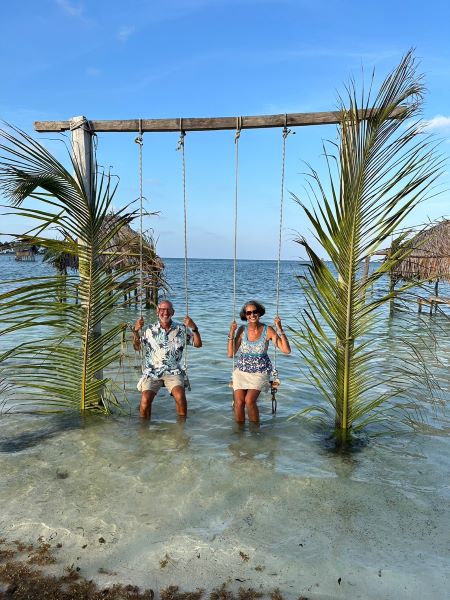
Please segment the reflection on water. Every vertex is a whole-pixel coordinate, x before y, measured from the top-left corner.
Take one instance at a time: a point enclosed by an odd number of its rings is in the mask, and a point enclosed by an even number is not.
[[[80,429],[82,426],[83,418],[75,414],[62,414],[54,416],[40,417],[40,424],[38,425],[35,415],[35,425],[32,429],[28,429],[24,431],[19,431],[12,435],[8,430],[7,423],[8,414],[4,416],[5,423],[1,431],[3,436],[0,439],[0,452],[9,453],[19,452],[38,444],[52,437],[58,436],[63,431],[73,429]],[[30,427],[32,418],[27,422],[27,426]]]
[[[175,583],[186,589],[209,588],[231,579],[231,585],[262,586],[263,591],[279,587],[286,600],[303,595],[312,598],[442,598],[446,595],[448,502],[449,438],[445,433],[449,425],[442,408],[438,412],[424,394],[423,406],[435,434],[387,435],[371,439],[356,452],[336,456],[323,445],[323,433],[312,424],[290,419],[298,410],[318,401],[317,392],[300,382],[299,354],[277,357],[281,380],[277,415],[271,415],[270,395],[260,397],[261,427],[237,427],[231,409],[230,361],[226,356],[226,338],[232,315],[232,262],[193,260],[189,270],[192,284],[190,299],[191,315],[201,330],[204,348],[189,351],[189,412],[187,422],[177,422],[173,400],[164,389],[153,403],[151,424],[138,419],[139,394],[136,388],[138,360],[129,343],[118,385],[125,386],[129,401],[129,414],[83,419],[66,415],[5,414],[0,418],[1,536],[35,541],[39,535],[60,541],[68,565],[79,561],[84,576],[98,578],[99,567],[117,573],[117,580],[158,587]],[[276,263],[243,260],[238,269],[238,306],[252,296],[266,304],[266,323],[274,319]],[[406,319],[400,315],[389,321],[385,314],[376,321],[380,368],[386,368],[388,353],[399,353],[399,335],[418,340],[425,355],[433,337],[413,310]],[[287,327],[297,327],[296,318],[304,303],[293,275],[302,269],[294,262],[283,263],[280,313]],[[428,365],[440,378],[447,396],[449,342],[445,317],[439,315],[427,321],[440,343],[440,363],[430,361]],[[166,260],[178,319],[184,315],[183,261]],[[6,279],[6,273],[45,272],[45,264],[21,265],[0,256],[0,277]],[[134,308],[118,310],[112,320],[135,321]],[[159,564],[167,553],[171,560],[163,570]]]

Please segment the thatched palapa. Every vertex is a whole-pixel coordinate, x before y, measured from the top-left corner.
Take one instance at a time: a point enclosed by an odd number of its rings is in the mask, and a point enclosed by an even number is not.
[[[450,220],[444,220],[431,226],[417,234],[411,239],[404,243],[408,248],[412,248],[411,253],[392,270],[391,276],[394,281],[415,279],[423,281],[428,281],[443,280],[450,281]],[[395,250],[395,240],[392,249]]]
[[[104,257],[104,261],[108,264],[108,268],[113,269],[129,268],[137,273],[140,268],[142,251],[143,294],[147,308],[150,304],[156,304],[158,300],[158,290],[167,290],[167,285],[164,275],[164,264],[161,258],[157,255],[154,240],[150,235],[142,235],[142,249],[141,246],[141,234],[130,227],[129,223],[134,219],[131,214],[128,223],[124,225],[112,236],[107,248],[107,253]],[[43,259],[52,264],[61,274],[67,274],[68,269],[78,269],[78,257],[76,253],[63,253],[47,250]],[[126,296],[134,292],[137,301],[137,293],[141,282],[137,279],[123,291]],[[117,217],[113,214],[109,214],[105,222],[105,228],[112,229],[116,227]],[[75,248],[76,243],[67,232],[61,231],[65,239],[74,243]]]

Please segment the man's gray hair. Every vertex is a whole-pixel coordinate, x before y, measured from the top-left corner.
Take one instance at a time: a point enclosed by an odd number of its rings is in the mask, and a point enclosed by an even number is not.
[[[172,310],[174,310],[173,304],[170,300],[166,299],[162,299],[164,300],[160,300],[157,306],[157,309],[159,309],[163,303],[168,304],[169,304]]]

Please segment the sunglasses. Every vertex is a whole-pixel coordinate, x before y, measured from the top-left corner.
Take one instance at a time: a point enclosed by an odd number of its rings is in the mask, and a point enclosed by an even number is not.
[[[249,310],[245,312],[246,316],[254,315],[257,316],[259,315],[259,312],[256,310]]]

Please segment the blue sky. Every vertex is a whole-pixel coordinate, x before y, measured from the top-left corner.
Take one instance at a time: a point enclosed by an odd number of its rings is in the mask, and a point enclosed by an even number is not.
[[[89,119],[106,119],[229,116],[336,110],[336,97],[353,74],[358,81],[363,67],[368,75],[374,67],[379,79],[387,75],[411,46],[415,48],[428,89],[423,115],[443,141],[442,150],[446,157],[450,154],[450,45],[448,41],[449,3],[444,1],[380,2],[368,5],[349,1],[257,0],[172,0],[134,1],[23,0],[17,3],[2,3],[0,26],[2,84],[0,90],[0,118],[33,133],[34,120],[65,120],[82,113]],[[234,186],[234,132],[227,132],[189,133],[186,138],[189,256],[225,258],[233,256]],[[241,134],[238,251],[240,258],[277,258],[282,137],[280,130],[246,130]],[[182,257],[184,249],[180,153],[176,153],[177,133],[144,135],[144,193],[149,211],[159,211],[160,216],[146,219],[146,226],[154,231],[162,257]],[[301,127],[287,141],[286,185],[282,256],[287,259],[299,259],[302,249],[293,241],[298,233],[310,236],[302,211],[289,197],[289,190],[302,197],[307,162],[320,171],[323,167],[322,140],[336,138],[335,126]],[[121,177],[116,207],[138,197],[138,150],[133,134],[105,134],[98,135],[98,161]],[[450,215],[448,192],[419,207],[409,218],[408,225]],[[2,231],[21,232],[26,227],[10,218],[2,217]],[[63,159],[60,146],[51,141],[49,134],[34,134]],[[442,190],[450,188],[447,171],[441,182]]]

